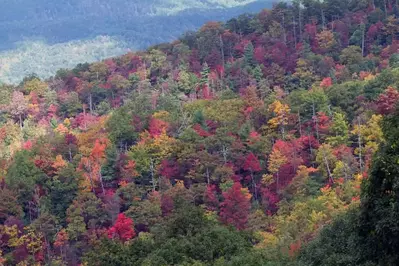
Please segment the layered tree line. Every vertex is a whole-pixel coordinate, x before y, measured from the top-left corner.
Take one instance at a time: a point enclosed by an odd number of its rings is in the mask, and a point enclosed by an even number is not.
[[[146,51],[131,53],[91,64],[79,64],[73,70],[62,69],[50,80],[40,80],[34,75],[28,76],[18,86],[2,85],[0,91],[0,264],[7,265],[301,265],[395,265],[399,262],[397,177],[398,171],[398,115],[397,111],[399,70],[399,7],[394,0],[304,0],[277,4],[270,10],[264,10],[258,14],[245,14],[225,23],[209,22],[196,32],[189,32],[176,41],[152,47]]]

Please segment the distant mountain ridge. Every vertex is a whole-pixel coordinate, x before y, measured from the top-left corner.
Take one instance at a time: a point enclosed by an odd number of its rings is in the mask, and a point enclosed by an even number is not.
[[[24,76],[35,73],[42,78],[47,78],[55,74],[56,70],[62,68],[71,68],[81,62],[93,62],[106,58],[120,55],[130,50],[144,49],[155,44],[171,41],[178,38],[184,32],[196,29],[206,22],[211,20],[224,21],[247,12],[257,12],[263,8],[270,7],[273,0],[123,0],[3,0],[0,4],[0,57],[0,83],[19,83]]]
[[[57,1],[51,0],[37,0],[33,1],[25,0],[4,0],[1,4],[8,8],[0,10],[0,21],[32,20],[39,19],[55,19],[61,16],[73,17],[75,15],[92,15],[101,16],[109,14],[130,14],[135,16],[156,15],[170,15],[182,11],[194,8],[208,9],[223,8],[231,8],[239,6],[243,6],[259,0],[144,0],[112,0],[108,1],[104,0],[61,0]]]
[[[50,44],[90,38],[100,35],[106,35],[122,37],[135,46],[141,48],[163,41],[169,41],[175,38],[184,31],[198,27],[208,20],[224,20],[245,12],[255,12],[262,8],[270,7],[273,0],[144,0],[57,0],[3,0],[0,4],[0,36],[4,36],[0,42],[0,50],[6,50],[15,47],[15,43],[29,39],[43,39]],[[186,17],[189,13],[190,17]]]

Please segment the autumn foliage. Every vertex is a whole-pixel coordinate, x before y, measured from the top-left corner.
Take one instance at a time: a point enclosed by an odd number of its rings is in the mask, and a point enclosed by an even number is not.
[[[119,213],[117,218],[114,224],[111,228],[108,229],[108,237],[112,239],[118,239],[122,241],[123,242],[125,242],[135,237],[136,234],[134,230],[134,225],[133,220],[125,216],[125,214],[121,213]]]
[[[250,209],[250,202],[251,196],[246,188],[243,188],[240,183],[236,182],[229,190],[223,193],[224,200],[220,205],[220,218],[223,223],[231,225],[235,227],[239,230],[245,229],[248,221],[248,217]]]
[[[373,162],[379,155],[380,146],[388,142],[386,120],[394,116],[399,99],[398,86],[399,75],[398,6],[395,1],[308,1],[300,0],[278,4],[257,14],[239,16],[224,23],[209,22],[196,32],[190,32],[173,42],[154,46],[146,51],[133,52],[100,62],[81,64],[70,70],[61,70],[48,81],[29,76],[18,85],[0,84],[0,264],[18,265],[189,265],[193,264],[289,265],[303,258],[302,253],[320,234],[349,210],[357,211],[364,203],[361,184],[373,176]],[[391,196],[391,175],[384,190],[377,195]],[[333,258],[331,264],[357,265],[361,260],[336,262]],[[323,265],[324,259],[312,264],[307,261],[304,265]],[[330,252],[315,252],[321,256]]]

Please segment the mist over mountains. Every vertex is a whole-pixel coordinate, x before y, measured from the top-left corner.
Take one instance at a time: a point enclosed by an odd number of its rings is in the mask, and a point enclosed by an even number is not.
[[[50,44],[75,40],[93,38],[99,35],[119,36],[136,48],[143,48],[149,45],[174,39],[187,30],[198,27],[208,20],[224,20],[245,12],[257,12],[260,8],[271,7],[271,0],[225,0],[221,1],[213,0],[134,0],[130,1],[124,0],[61,0],[57,1],[51,0],[4,0],[0,6],[0,36],[4,36],[0,42],[0,51],[15,47],[15,43],[29,39],[43,39]]]
[[[71,68],[82,62],[94,62],[108,57],[117,56],[132,50],[144,49],[152,45],[177,39],[184,32],[196,29],[206,22],[212,20],[223,21],[244,13],[256,12],[272,5],[272,0],[107,0],[3,0],[0,4],[0,57],[0,83],[19,83],[24,76],[34,73],[43,78],[47,78],[55,74],[56,70],[60,68]]]

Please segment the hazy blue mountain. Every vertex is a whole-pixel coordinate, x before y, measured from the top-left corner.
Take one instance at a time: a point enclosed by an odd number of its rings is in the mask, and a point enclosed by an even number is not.
[[[122,37],[136,47],[142,48],[152,44],[164,41],[169,41],[189,29],[193,29],[201,25],[208,20],[224,20],[245,12],[255,12],[262,8],[269,7],[272,0],[1,0],[0,5],[0,50],[12,48],[14,43],[28,39],[37,38],[45,39],[50,44],[80,39],[94,38],[99,35],[106,35]]]
[[[143,49],[154,44],[172,41],[188,30],[195,30],[206,22],[212,20],[223,21],[248,12],[259,12],[262,8],[270,7],[275,0],[0,0],[0,82],[11,83],[18,83],[24,76],[35,73],[44,78],[51,77],[58,68],[70,68],[81,62],[91,62],[125,53],[130,50]]]

